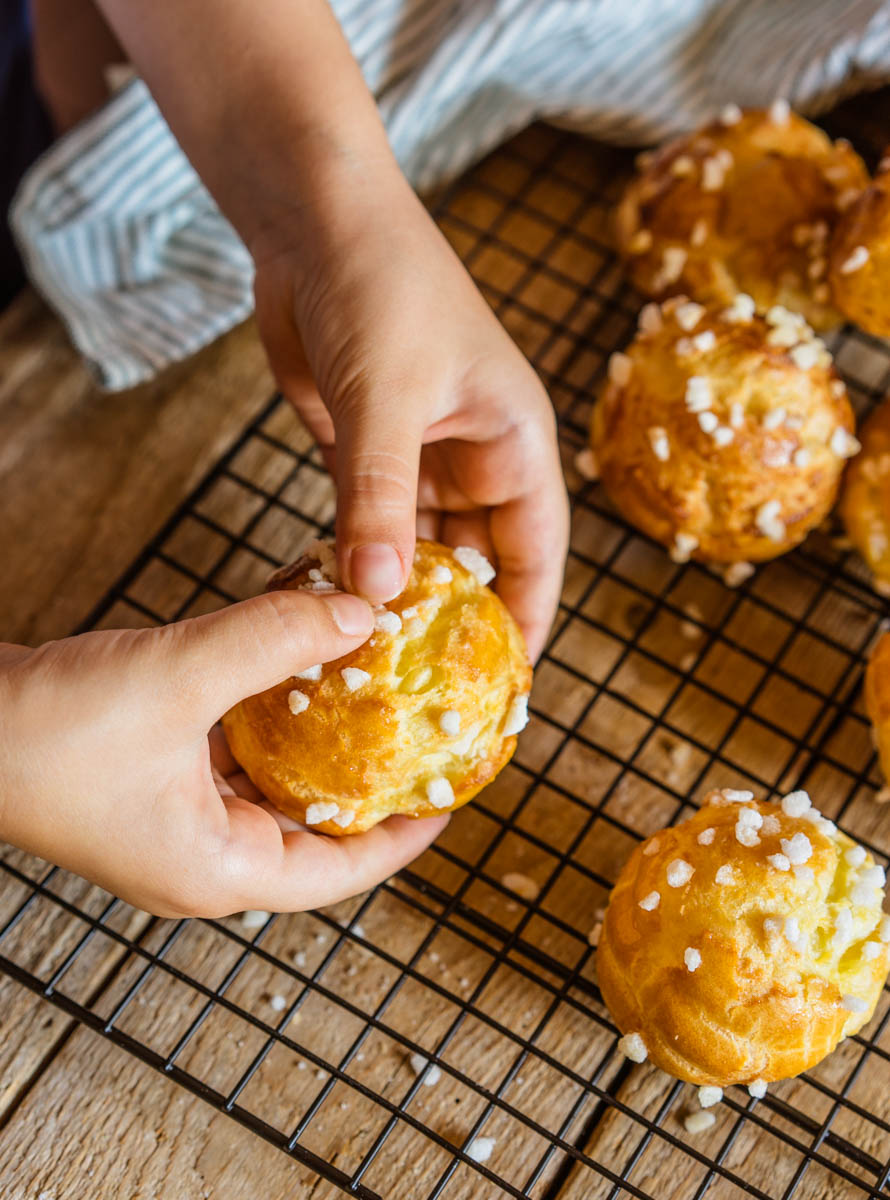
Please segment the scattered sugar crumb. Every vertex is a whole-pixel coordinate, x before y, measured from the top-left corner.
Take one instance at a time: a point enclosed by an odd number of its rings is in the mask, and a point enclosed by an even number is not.
[[[402,621],[400,616],[394,612],[385,609],[375,616],[375,630],[388,634],[393,635],[397,634],[402,628]]]
[[[423,1056],[415,1052],[410,1055],[409,1061],[412,1069],[417,1076],[423,1075],[422,1083],[426,1086],[433,1086],[438,1083],[441,1077],[441,1070],[437,1064],[430,1064],[429,1060]]]
[[[449,567],[443,564],[436,564],[430,573],[430,578],[433,583],[438,584],[446,584],[452,581],[453,577],[453,572]]]
[[[632,361],[625,353],[617,352],[611,355],[608,364],[608,375],[611,382],[620,387],[624,387],[630,380],[632,372]]]
[[[509,872],[503,876],[501,882],[510,891],[529,901],[533,901],[537,899],[540,893],[540,886],[527,875],[517,872]]]
[[[863,245],[858,245],[851,253],[844,262],[840,265],[839,270],[840,274],[850,274],[855,272],[862,268],[869,261],[870,255],[868,248]]]
[[[794,818],[801,818],[811,807],[811,803],[809,795],[805,790],[799,789],[788,794],[781,800],[781,806],[783,813],[787,816]]]
[[[439,717],[439,726],[442,732],[449,736],[455,736],[460,733],[461,722],[460,713],[456,710],[450,709],[442,712]]]
[[[575,468],[580,476],[584,479],[592,482],[599,479],[599,468],[596,458],[592,449],[588,447],[579,451],[574,460]]]
[[[507,712],[502,732],[502,736],[515,736],[525,728],[529,721],[528,708],[528,693],[514,697]]]
[[[719,119],[721,124],[725,126],[732,126],[739,123],[743,116],[741,108],[735,103],[729,103],[722,109]]]
[[[248,910],[243,913],[240,918],[242,926],[247,930],[255,930],[261,928],[271,918],[271,913],[264,910]]]
[[[270,1006],[275,1012],[282,1012],[286,1006],[286,1000],[284,996],[280,994],[271,995],[269,1002]]]
[[[859,867],[866,861],[866,851],[861,845],[855,845],[846,850],[844,857],[846,862],[853,867]]]
[[[494,568],[485,556],[473,547],[460,546],[454,549],[454,557],[458,563],[473,574],[481,585],[486,585],[494,579],[496,573]]]
[[[315,664],[302,671],[295,674],[295,678],[311,681],[316,681],[320,679],[322,674],[322,664]]]
[[[677,563],[684,563],[689,561],[692,553],[699,545],[699,539],[694,535],[679,530],[675,535],[673,544],[669,551],[671,559]]]
[[[451,807],[454,803],[455,798],[452,786],[449,780],[443,776],[428,781],[426,788],[426,794],[429,801],[434,807],[443,809]]]
[[[754,574],[755,568],[750,562],[737,562],[727,566],[723,573],[723,580],[727,587],[738,587]]]
[[[467,1156],[475,1162],[484,1163],[491,1157],[495,1144],[495,1139],[487,1136],[478,1136],[471,1142],[466,1151]]]
[[[631,1032],[621,1037],[617,1043],[617,1050],[632,1062],[641,1063],[647,1059],[648,1051],[642,1036],[636,1032]]]
[[[322,823],[336,818],[340,812],[339,807],[335,802],[323,802],[319,801],[311,804],[307,807],[305,819],[307,825],[313,825]]]
[[[689,947],[684,952],[684,962],[688,971],[693,974],[701,965],[702,961],[700,951],[695,948]]]
[[[745,804],[751,802],[754,798],[754,793],[749,790],[728,788],[720,789],[726,802]]]
[[[866,1000],[861,997],[851,994],[846,994],[841,997],[840,1006],[846,1010],[855,1013],[861,1014],[868,1011],[869,1006]]]
[[[371,679],[371,675],[367,672],[359,668],[353,667],[346,667],[341,669],[340,674],[347,688],[350,692],[354,692],[365,686]]]
[[[723,1098],[723,1089],[717,1086],[711,1086],[705,1085],[698,1088],[698,1097],[699,1103],[702,1109],[708,1109],[719,1103]]]
[[[684,1127],[686,1131],[692,1134],[700,1133],[712,1127],[716,1122],[716,1117],[712,1112],[700,1109],[687,1115],[684,1120]]]
[[[687,861],[680,859],[675,859],[667,866],[666,877],[668,885],[675,888],[685,885],[692,877],[694,873],[694,869]]]
[[[294,689],[289,692],[287,698],[288,706],[292,714],[298,715],[308,709],[310,701],[308,696],[301,691]]]

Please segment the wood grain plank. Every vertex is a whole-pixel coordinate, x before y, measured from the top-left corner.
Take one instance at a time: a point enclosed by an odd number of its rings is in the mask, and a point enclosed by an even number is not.
[[[79,623],[186,494],[272,394],[272,382],[252,321],[244,324],[188,362],[169,370],[159,381],[123,394],[109,395],[98,392],[56,320],[32,293],[25,291],[0,318],[0,489],[4,497],[0,589],[3,638],[31,643],[65,635]]]

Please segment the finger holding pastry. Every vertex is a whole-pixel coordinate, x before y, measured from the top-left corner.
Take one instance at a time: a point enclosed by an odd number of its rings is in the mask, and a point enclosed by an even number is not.
[[[317,665],[235,706],[222,720],[230,749],[256,787],[278,808],[316,831],[338,836],[366,831],[391,814],[430,817],[462,806],[492,780],[513,755],[518,731],[526,724],[531,669],[518,625],[489,585],[494,569],[478,551],[469,547],[451,548],[420,540],[407,586],[397,600],[375,611],[375,631],[369,641],[338,660]],[[273,577],[270,587],[325,592],[336,587],[337,563],[332,545],[316,542],[305,556]]]

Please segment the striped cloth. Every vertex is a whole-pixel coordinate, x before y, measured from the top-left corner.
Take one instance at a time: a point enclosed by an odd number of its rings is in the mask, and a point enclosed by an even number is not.
[[[757,106],[784,95],[805,114],[821,112],[847,94],[890,80],[890,0],[331,0],[339,21],[377,101],[398,161],[413,184],[422,190],[449,178],[533,119],[544,119],[623,145],[649,143],[701,123],[728,101]],[[116,391],[152,378],[163,367],[192,353],[247,316],[252,308],[252,265],[245,247],[220,213],[183,154],[142,81],[134,80],[97,113],[53,146],[25,176],[9,215],[31,279],[60,315],[103,388]]]

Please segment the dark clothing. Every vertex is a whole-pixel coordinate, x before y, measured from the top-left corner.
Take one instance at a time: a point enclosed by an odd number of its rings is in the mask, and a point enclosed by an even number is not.
[[[50,121],[38,97],[34,83],[30,39],[30,25],[27,0],[0,0],[0,211],[2,218],[0,229],[0,307],[5,306],[23,285],[24,273],[8,225],[7,212],[17,186],[26,169],[52,141]]]

